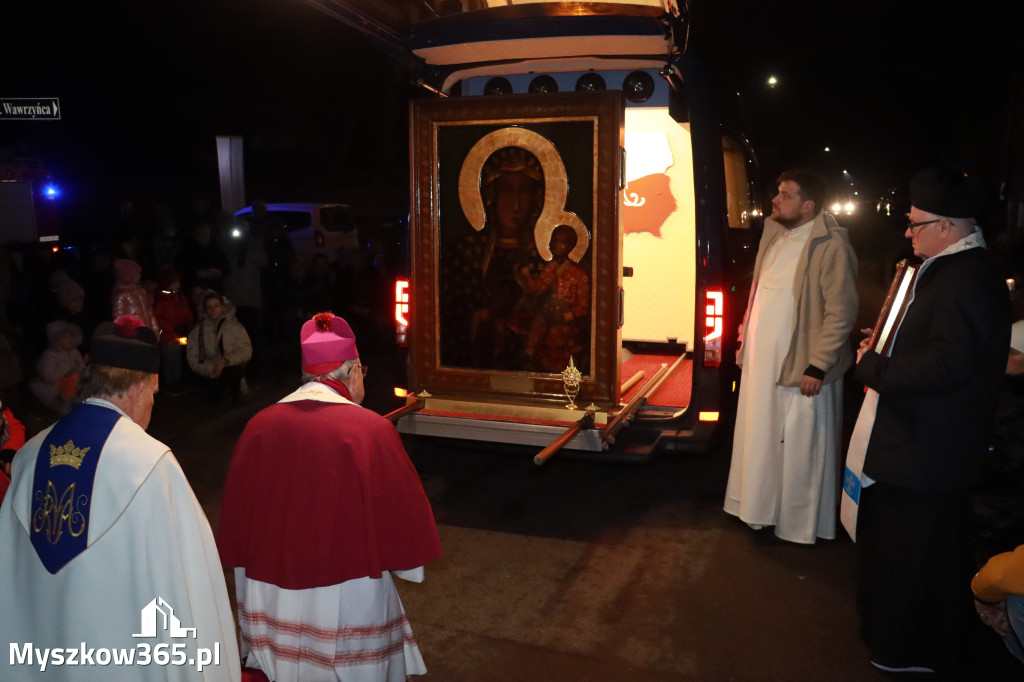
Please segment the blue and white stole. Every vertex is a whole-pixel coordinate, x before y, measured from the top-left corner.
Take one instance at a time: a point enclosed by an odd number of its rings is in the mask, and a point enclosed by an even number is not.
[[[53,575],[87,548],[89,522],[95,473],[103,446],[122,414],[113,409],[91,404],[80,404],[55,424],[41,445],[37,456],[32,489],[31,522],[29,531],[31,542],[45,568]]]

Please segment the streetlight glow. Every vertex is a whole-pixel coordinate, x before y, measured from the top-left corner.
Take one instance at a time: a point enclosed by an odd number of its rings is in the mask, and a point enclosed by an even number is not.
[[[775,87],[777,84],[777,78],[773,75],[768,78],[767,84],[768,82],[769,87]]]

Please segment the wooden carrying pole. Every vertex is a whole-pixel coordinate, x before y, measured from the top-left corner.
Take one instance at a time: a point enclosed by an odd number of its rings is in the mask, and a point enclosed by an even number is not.
[[[384,418],[395,424],[400,418],[406,414],[418,411],[424,407],[426,401],[421,398],[385,415]]]
[[[582,418],[570,427],[554,441],[534,457],[534,463],[539,466],[543,464],[562,448],[571,441],[574,436],[583,428],[594,428],[594,412],[588,410]]]
[[[663,363],[659,369],[652,377],[630,400],[605,427],[602,437],[602,441],[605,447],[614,443],[616,434],[632,417],[639,409],[647,395],[660,385],[663,380],[678,368],[684,357],[680,356],[671,366]]]
[[[625,394],[639,381],[645,376],[645,370],[641,370],[636,372],[632,377],[622,384],[620,391],[621,394]]]
[[[674,363],[668,368],[667,372],[658,377],[654,377],[651,383],[650,389],[645,391],[645,397],[656,392],[680,366],[685,358],[685,355],[680,355]]]

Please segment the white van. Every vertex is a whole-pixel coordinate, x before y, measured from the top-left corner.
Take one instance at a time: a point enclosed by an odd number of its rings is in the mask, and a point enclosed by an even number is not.
[[[325,254],[331,263],[359,251],[360,241],[358,230],[349,205],[337,203],[267,203],[267,215],[272,224],[282,226],[290,238],[296,254],[308,263],[316,254]],[[236,212],[235,216],[251,224],[252,206],[248,206]]]
[[[685,53],[690,3],[661,0],[566,2],[486,0],[443,4],[456,12],[426,17],[412,0],[370,3],[341,0],[306,0],[338,18],[337,8],[375,16],[349,24],[358,30],[392,26],[396,50],[410,50],[421,65],[419,84],[437,96],[413,98],[410,109],[410,278],[396,285],[395,320],[408,345],[409,369],[405,406],[389,415],[402,434],[543,447],[534,460],[542,464],[560,448],[604,461],[643,461],[662,451],[706,450],[730,434],[737,387],[734,334],[744,311],[761,220],[756,160],[747,140],[716,115],[717,97],[698,60]],[[554,230],[570,227],[577,239],[562,263],[572,263],[572,315],[562,312],[567,300],[542,292],[544,272],[552,273]],[[405,8],[406,25],[383,8]]]

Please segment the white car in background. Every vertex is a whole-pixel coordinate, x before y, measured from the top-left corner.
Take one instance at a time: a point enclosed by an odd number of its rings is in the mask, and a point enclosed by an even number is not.
[[[308,264],[316,254],[324,254],[330,263],[343,259],[360,250],[359,232],[349,205],[337,203],[266,203],[269,223],[283,227],[290,238],[296,254]],[[251,224],[252,205],[235,212],[235,217]]]

